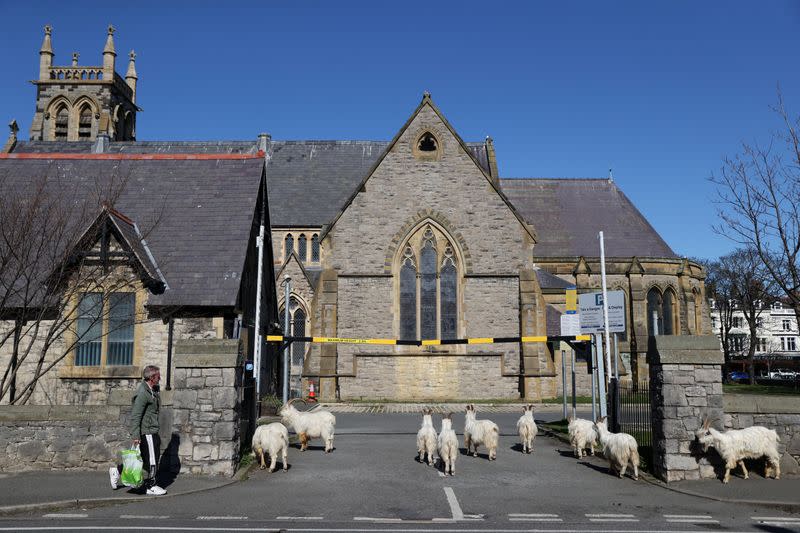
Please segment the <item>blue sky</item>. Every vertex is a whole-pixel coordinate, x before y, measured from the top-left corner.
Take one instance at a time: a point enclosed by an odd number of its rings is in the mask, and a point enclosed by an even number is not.
[[[145,2],[118,4],[103,2],[0,2],[4,72],[0,80],[0,121],[16,118],[26,139],[34,109],[35,88],[27,82],[38,76],[38,54],[45,24],[52,24],[55,64],[69,64],[73,50],[80,53],[80,64],[101,65],[106,25],[116,25],[117,70],[124,75],[129,49],[136,49],[139,80],[137,102],[144,110],[137,122],[138,139],[253,139],[264,130],[277,139],[391,139],[415,108],[426,89],[465,141],[494,138],[502,177],[605,177],[612,166],[615,181],[679,255],[714,258],[735,247],[710,229],[716,220],[713,187],[706,179],[720,167],[723,156],[737,154],[741,142],[764,139],[780,125],[768,107],[775,103],[778,82],[791,112],[800,114],[800,1],[468,2]]]

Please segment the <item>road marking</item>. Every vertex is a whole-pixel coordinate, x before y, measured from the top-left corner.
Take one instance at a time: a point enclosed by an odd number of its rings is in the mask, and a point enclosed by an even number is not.
[[[451,509],[453,520],[464,520],[464,515],[462,509],[461,509],[453,490],[451,487],[444,487],[447,499]]]
[[[718,523],[720,522],[709,515],[692,515],[670,514],[664,514],[663,516],[668,523]]]
[[[277,515],[276,520],[323,520],[323,517],[317,516],[278,516]]]
[[[588,513],[584,515],[592,522],[637,522],[640,520],[634,516],[636,515],[628,514],[602,513]]]
[[[772,521],[774,520],[788,522],[800,522],[800,518],[788,517],[763,516],[752,516],[751,519],[754,520],[763,521],[767,520]]]
[[[160,516],[152,515],[120,515],[119,518],[122,519],[167,519],[170,517],[167,515]]]
[[[534,522],[564,522],[557,514],[545,513],[510,513],[508,516],[509,521],[521,522],[525,521]]]
[[[363,517],[354,517],[353,520],[358,521],[381,522],[391,522],[393,523],[402,522],[402,518],[385,518]]]
[[[195,518],[198,520],[246,520],[249,518],[246,516],[199,516]]]
[[[88,518],[88,514],[68,513],[52,513],[48,514],[44,514],[42,518]]]

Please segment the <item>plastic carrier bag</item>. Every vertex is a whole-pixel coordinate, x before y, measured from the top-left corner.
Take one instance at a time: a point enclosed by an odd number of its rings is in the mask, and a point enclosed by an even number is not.
[[[121,451],[122,461],[123,467],[120,480],[124,486],[137,488],[141,486],[143,481],[143,463],[140,451],[137,446],[130,449]]]

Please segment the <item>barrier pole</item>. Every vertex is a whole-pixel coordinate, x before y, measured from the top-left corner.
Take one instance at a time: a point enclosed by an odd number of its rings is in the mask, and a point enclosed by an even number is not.
[[[562,388],[563,418],[566,419],[567,417],[567,391],[566,368],[566,351],[562,349],[561,351],[562,373]]]
[[[572,417],[576,419],[576,384],[575,361],[575,353],[574,349],[571,349],[571,359],[572,397]]]

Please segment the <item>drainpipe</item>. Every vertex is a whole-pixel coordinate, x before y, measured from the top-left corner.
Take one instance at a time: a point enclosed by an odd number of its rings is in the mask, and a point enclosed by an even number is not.
[[[173,349],[174,327],[174,318],[170,317],[168,321],[168,340],[167,353],[166,386],[166,390],[171,390],[171,379],[172,357]]]

